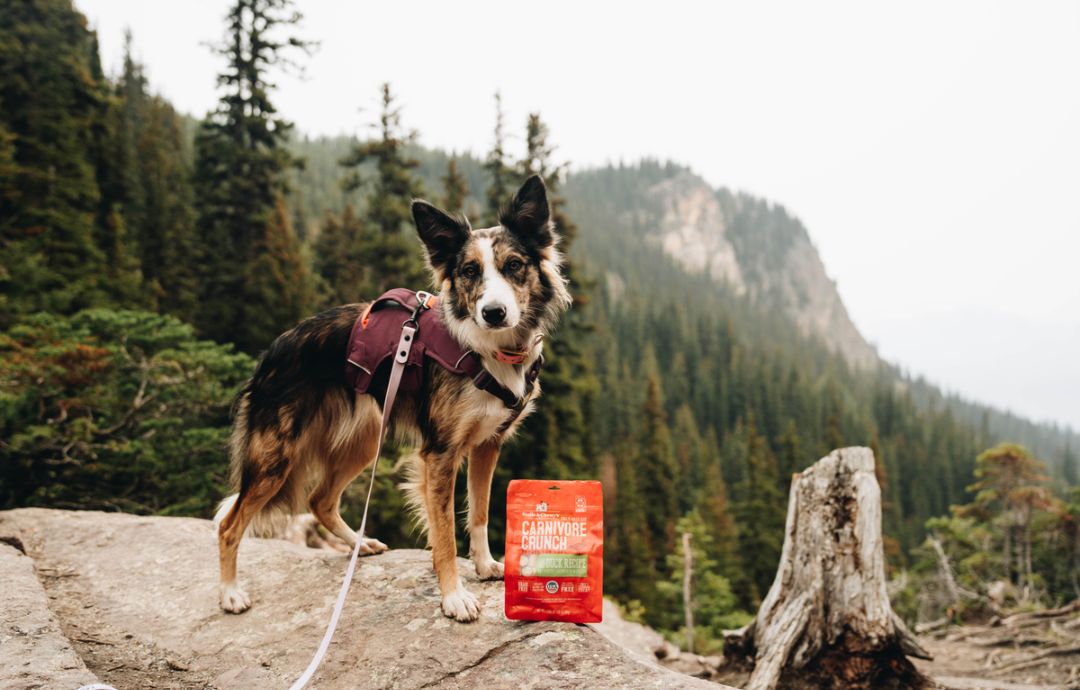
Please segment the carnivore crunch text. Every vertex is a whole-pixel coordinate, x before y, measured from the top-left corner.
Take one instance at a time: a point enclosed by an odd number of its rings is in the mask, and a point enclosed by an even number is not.
[[[601,485],[595,481],[564,481],[512,480],[508,488],[505,563],[505,609],[507,618],[518,620],[552,620],[581,623],[600,622],[602,615],[603,543],[603,501]]]

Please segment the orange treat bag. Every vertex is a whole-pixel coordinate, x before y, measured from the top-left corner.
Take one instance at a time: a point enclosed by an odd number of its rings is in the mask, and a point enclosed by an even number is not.
[[[601,622],[602,616],[603,548],[603,501],[601,484],[597,481],[564,481],[512,480],[508,486],[505,561],[505,613],[507,618],[517,620],[548,620],[581,623]]]

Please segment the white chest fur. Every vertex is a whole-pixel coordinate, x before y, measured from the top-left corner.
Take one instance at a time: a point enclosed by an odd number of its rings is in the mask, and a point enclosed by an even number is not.
[[[473,430],[471,441],[476,445],[492,437],[507,420],[512,413],[503,401],[490,393],[471,386],[463,397],[463,407],[458,411],[468,419]],[[484,365],[490,374],[503,386],[519,397],[526,393],[525,373],[535,357],[540,355],[539,345],[527,364],[515,366],[485,358]],[[531,410],[531,401],[519,417],[524,418]]]

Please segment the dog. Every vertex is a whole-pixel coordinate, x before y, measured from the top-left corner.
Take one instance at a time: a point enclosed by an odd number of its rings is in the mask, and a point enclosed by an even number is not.
[[[487,530],[490,487],[500,449],[533,408],[540,386],[526,385],[526,372],[541,355],[542,341],[571,303],[545,185],[539,176],[531,176],[500,213],[498,226],[473,231],[465,217],[456,217],[424,201],[414,200],[411,210],[438,296],[437,306],[448,330],[460,344],[481,356],[484,368],[505,388],[527,399],[519,415],[507,426],[508,409],[500,399],[434,363],[426,362],[420,390],[401,392],[392,412],[391,431],[417,447],[407,492],[427,534],[441,594],[441,610],[447,616],[463,623],[480,617],[479,600],[463,586],[457,570],[453,491],[460,467],[467,462],[469,553],[480,579],[501,579],[504,566],[490,555]],[[252,602],[237,583],[237,552],[241,537],[251,528],[255,534],[268,532],[274,516],[310,511],[329,532],[353,548],[360,537],[340,518],[339,505],[343,490],[376,459],[382,413],[380,400],[350,388],[343,375],[350,333],[366,302],[335,307],[307,319],[274,340],[236,400],[230,455],[233,483],[238,492],[223,501],[219,510],[220,604],[225,612],[242,613]],[[383,552],[386,544],[366,536],[359,546],[362,555]],[[505,349],[527,351],[521,364],[508,363],[494,356]]]

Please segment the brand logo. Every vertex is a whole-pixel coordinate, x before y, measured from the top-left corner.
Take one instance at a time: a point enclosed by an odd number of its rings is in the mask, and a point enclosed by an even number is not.
[[[576,499],[576,512],[586,512],[586,499],[582,496],[577,496]]]
[[[536,512],[548,512],[548,504],[545,502],[541,502],[537,504],[535,508]]]
[[[556,594],[559,590],[559,583],[553,580],[549,580],[545,585],[546,592],[550,594]]]

